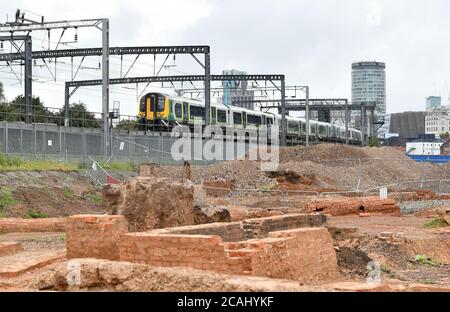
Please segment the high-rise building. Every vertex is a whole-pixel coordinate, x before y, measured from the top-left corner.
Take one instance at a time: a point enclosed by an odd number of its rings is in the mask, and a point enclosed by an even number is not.
[[[352,103],[357,104],[371,102],[376,102],[377,107],[376,111],[377,115],[386,115],[386,76],[385,71],[386,65],[385,63],[373,61],[374,62],[356,62],[352,64]]]
[[[247,81],[240,81],[228,80],[223,82],[223,104],[230,106],[237,106],[253,110],[254,108],[254,103],[252,102],[254,99],[254,91],[247,90]],[[232,69],[234,70],[223,70],[223,75],[246,75],[246,72]]]
[[[442,106],[442,98],[438,96],[431,96],[426,98],[426,110],[429,111],[437,110],[441,108]]]

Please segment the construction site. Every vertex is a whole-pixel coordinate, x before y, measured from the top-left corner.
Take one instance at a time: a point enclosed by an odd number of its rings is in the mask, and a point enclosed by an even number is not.
[[[23,102],[1,99],[0,118],[0,291],[15,292],[84,291],[153,292],[450,292],[450,164],[418,163],[397,149],[377,146],[377,131],[385,122],[377,113],[377,102],[354,102],[341,98],[310,98],[310,87],[303,84],[286,84],[287,76],[273,73],[211,74],[211,47],[207,45],[163,46],[109,46],[109,18],[57,22],[31,18],[18,10],[13,22],[0,23],[2,50],[0,62],[14,74],[19,66],[24,75],[14,75],[24,88]],[[42,70],[51,75],[50,81],[64,100],[62,105],[45,109],[35,103],[39,88],[32,89],[42,78]],[[101,112],[79,111],[70,102],[75,96],[88,97],[79,89],[101,86]],[[171,75],[170,69],[179,65],[177,56],[186,56],[198,67],[195,74]],[[129,97],[138,111],[127,115],[121,111],[114,91],[126,92],[122,85],[128,85]],[[84,32],[100,31],[101,47],[75,47]],[[153,75],[132,75],[145,55],[153,59]],[[226,97],[237,90],[235,83],[249,94],[227,104]],[[35,33],[44,33],[48,49],[37,48]],[[99,70],[96,80],[84,71]],[[352,113],[358,113],[358,125],[351,123]],[[73,41],[65,41],[71,31],[76,35]],[[113,57],[120,68],[110,69]],[[88,58],[94,58],[95,68],[89,67]],[[50,39],[57,32],[58,42]],[[174,151],[176,143],[184,148]]]
[[[152,164],[142,164],[133,171],[114,172],[117,181],[99,188],[95,186],[84,172],[36,172],[32,174],[3,173],[1,184],[11,189],[14,205],[6,205],[2,210],[10,217],[0,219],[0,289],[7,291],[67,291],[90,290],[143,291],[450,291],[450,253],[449,223],[450,197],[450,179],[438,165],[418,164],[391,148],[363,148],[321,143],[313,147],[282,148],[280,168],[275,172],[261,172],[257,161],[243,160],[204,166],[165,167]],[[380,199],[379,192],[382,185],[387,185],[388,197]],[[30,210],[47,218],[35,219],[26,216]]]

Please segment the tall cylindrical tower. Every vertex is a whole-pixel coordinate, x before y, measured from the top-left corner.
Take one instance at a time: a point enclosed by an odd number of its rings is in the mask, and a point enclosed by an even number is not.
[[[376,113],[379,115],[386,115],[386,74],[385,72],[386,64],[382,62],[375,62],[356,62],[352,64],[352,103],[357,104],[367,102],[376,102],[377,106]]]

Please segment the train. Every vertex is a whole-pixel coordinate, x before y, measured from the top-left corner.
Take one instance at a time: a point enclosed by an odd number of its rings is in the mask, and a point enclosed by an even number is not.
[[[177,125],[184,125],[192,127],[196,124],[200,124],[205,125],[205,103],[201,101],[193,99],[173,96],[162,93],[156,93],[152,92],[144,95],[139,99],[138,120],[140,130],[149,129],[152,127],[157,127],[161,129],[169,129]],[[268,127],[281,124],[281,116],[273,113],[259,111],[233,106],[228,106],[223,104],[211,103],[210,118],[210,124],[225,128],[231,127],[237,129],[245,131],[253,131],[264,125]],[[312,120],[309,121],[310,130],[310,141],[325,142],[345,142],[345,127],[329,123]],[[305,118],[286,116],[287,128],[287,141],[299,143],[306,139],[306,122]],[[350,144],[361,144],[362,138],[362,132],[356,129],[348,128],[348,138]]]

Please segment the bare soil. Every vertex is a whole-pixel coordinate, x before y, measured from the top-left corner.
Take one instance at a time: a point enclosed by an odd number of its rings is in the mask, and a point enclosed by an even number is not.
[[[94,187],[90,180],[80,172],[7,172],[0,174],[0,190],[11,192],[13,202],[2,208],[3,214],[8,217],[13,217],[30,218],[32,214],[44,217],[64,217],[76,214],[82,214],[91,213],[103,214],[104,212],[100,190]]]

